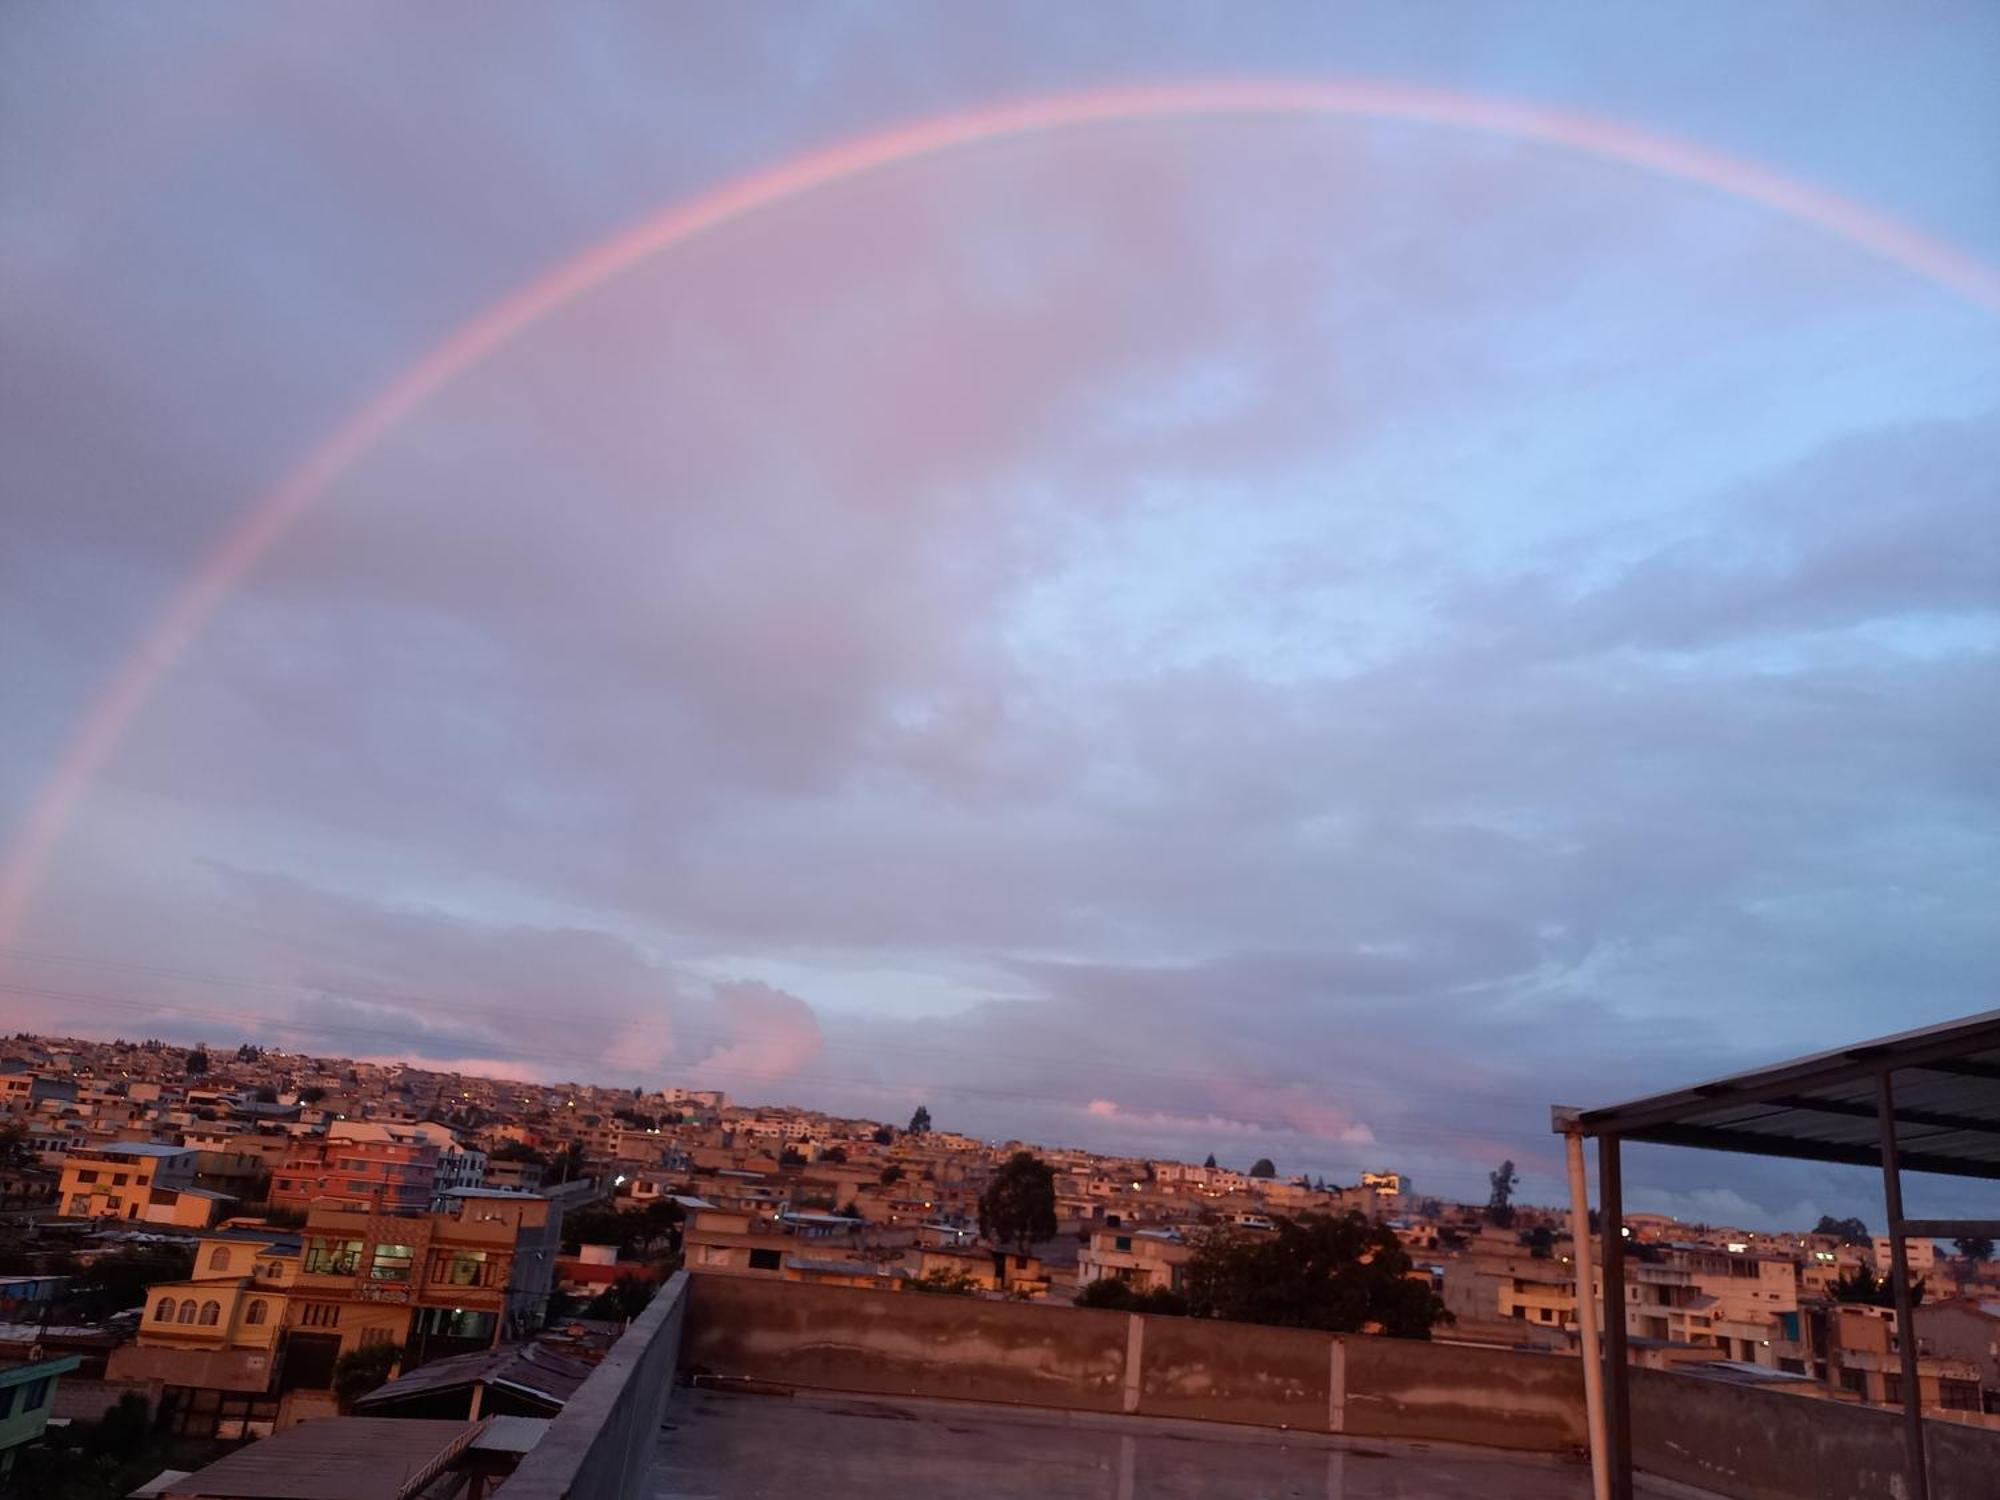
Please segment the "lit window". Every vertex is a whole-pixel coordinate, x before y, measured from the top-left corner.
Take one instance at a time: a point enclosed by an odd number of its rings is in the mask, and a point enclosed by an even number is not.
[[[315,1238],[309,1242],[302,1269],[309,1274],[352,1275],[358,1270],[363,1244],[360,1239],[337,1239]]]
[[[410,1245],[384,1243],[376,1245],[369,1274],[372,1281],[407,1281],[411,1280],[414,1252]]]

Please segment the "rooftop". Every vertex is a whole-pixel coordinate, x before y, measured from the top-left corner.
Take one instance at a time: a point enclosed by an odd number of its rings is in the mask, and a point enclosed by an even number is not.
[[[402,1500],[417,1493],[480,1429],[479,1424],[456,1421],[355,1417],[331,1421],[309,1421],[277,1432],[191,1474],[161,1492],[165,1497],[216,1497],[220,1500]]]
[[[1349,1439],[1170,1419],[1104,1416],[959,1402],[805,1394],[783,1397],[691,1390],[676,1395],[645,1492],[659,1500],[685,1500],[722,1495],[741,1500],[812,1495],[835,1499],[879,1496],[885,1475],[896,1475],[896,1489],[934,1500],[1122,1500],[1146,1496],[1239,1500],[1283,1496],[1337,1496],[1344,1500],[1385,1500],[1392,1496],[1448,1496],[1499,1500],[1589,1500],[1591,1474],[1582,1462],[1440,1443]],[[1668,1492],[1640,1484],[1639,1496],[1662,1497]]]

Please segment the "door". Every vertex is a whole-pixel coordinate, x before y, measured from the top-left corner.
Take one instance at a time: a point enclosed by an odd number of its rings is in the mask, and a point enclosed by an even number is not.
[[[284,1338],[279,1387],[280,1393],[298,1389],[324,1390],[330,1388],[334,1366],[340,1350],[341,1339],[338,1334],[290,1332]]]

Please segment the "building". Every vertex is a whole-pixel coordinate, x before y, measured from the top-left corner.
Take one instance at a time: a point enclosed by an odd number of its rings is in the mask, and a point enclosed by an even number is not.
[[[2000,1299],[1962,1297],[1922,1304],[1912,1311],[1921,1346],[1937,1355],[1963,1361],[1976,1371],[1983,1411],[2000,1415]]]
[[[272,1176],[271,1203],[301,1212],[319,1206],[392,1214],[426,1212],[438,1190],[439,1167],[446,1145],[456,1151],[456,1141],[441,1126],[343,1122],[330,1127],[327,1137],[294,1141]]]
[[[1363,1171],[1361,1179],[1361,1188],[1375,1192],[1380,1198],[1391,1199],[1402,1197],[1408,1189],[1403,1174],[1392,1171]]]
[[[0,1361],[0,1483],[11,1472],[18,1449],[42,1437],[54,1405],[56,1385],[61,1375],[77,1368],[82,1359],[76,1355]]]
[[[1080,1288],[1102,1279],[1116,1279],[1135,1291],[1164,1290],[1181,1291],[1184,1268],[1193,1251],[1175,1228],[1112,1228],[1091,1230],[1089,1242],[1078,1257],[1077,1281]]]
[[[464,1460],[483,1427],[475,1422],[345,1416],[335,1420],[308,1422],[247,1446],[199,1470],[165,1477],[150,1493],[162,1500],[322,1500],[335,1494],[346,1500],[415,1500],[443,1476],[454,1494],[465,1481],[446,1476]]]
[[[161,1388],[159,1418],[162,1428],[182,1437],[228,1439],[267,1436],[282,1418],[279,1354],[301,1258],[300,1238],[289,1232],[235,1228],[204,1235],[198,1242],[190,1278],[152,1286],[135,1341],[113,1351],[106,1373],[111,1380],[158,1382]]]
[[[194,1186],[200,1153],[188,1148],[149,1142],[92,1145],[71,1152],[64,1158],[58,1194],[62,1215],[74,1218],[109,1218],[201,1228],[211,1225],[230,1199],[225,1195]]]

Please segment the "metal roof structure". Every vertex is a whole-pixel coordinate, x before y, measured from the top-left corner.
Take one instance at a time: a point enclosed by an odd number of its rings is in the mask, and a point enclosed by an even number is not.
[[[1904,1033],[1604,1108],[1581,1111],[1575,1121],[1586,1136],[1616,1135],[1621,1139],[1878,1167],[1882,1161],[1878,1109],[1879,1077],[1894,1072],[1897,1153],[1902,1169],[2000,1180],[2000,1010],[1946,1024]]]
[[[2000,1220],[1915,1220],[1904,1217],[1901,1173],[1906,1170],[2000,1181],[2000,1010],[1869,1041],[1615,1105],[1587,1110],[1555,1108],[1552,1126],[1568,1138],[1579,1281],[1589,1277],[1588,1201],[1581,1142],[1589,1136],[1599,1141],[1604,1307],[1625,1306],[1621,1144],[1632,1141],[1873,1167],[1882,1172],[1897,1328],[1908,1331],[1914,1304],[1906,1243],[1911,1238],[1990,1236],[2000,1233]],[[1632,1490],[1627,1327],[1623,1315],[1604,1319],[1602,1393],[1597,1388],[1595,1298],[1579,1303],[1592,1427],[1593,1480],[1601,1500],[1629,1500]],[[1898,1337],[1909,1497],[1930,1497],[1916,1339]]]

